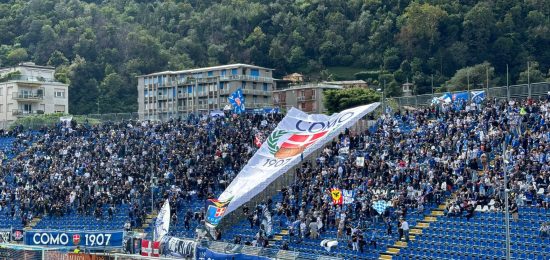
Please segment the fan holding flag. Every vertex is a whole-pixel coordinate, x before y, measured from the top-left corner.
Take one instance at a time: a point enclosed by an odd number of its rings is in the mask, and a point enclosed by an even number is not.
[[[245,110],[245,99],[242,93],[242,91],[241,89],[237,89],[236,91],[231,94],[228,98],[229,103],[233,106],[233,110],[235,114],[240,114],[244,112]]]

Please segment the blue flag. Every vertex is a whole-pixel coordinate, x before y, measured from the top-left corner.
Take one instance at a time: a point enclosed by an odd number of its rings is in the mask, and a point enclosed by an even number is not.
[[[240,114],[245,111],[245,99],[242,93],[242,91],[241,89],[237,89],[234,93],[231,94],[228,98],[229,103],[233,106],[233,109],[234,113],[239,114]]]
[[[480,103],[485,99],[485,95],[486,96],[484,91],[472,91],[472,101],[479,104]]]
[[[463,101],[467,101],[468,99],[468,92],[458,92],[460,93],[456,93],[452,94],[452,100],[453,102],[457,102],[462,100]]]

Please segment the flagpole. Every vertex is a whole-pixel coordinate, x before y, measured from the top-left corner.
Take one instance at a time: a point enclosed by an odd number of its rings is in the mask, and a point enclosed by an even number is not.
[[[151,173],[151,183],[150,187],[151,191],[151,215],[153,215],[154,209],[154,189],[153,191],[154,183],[154,170],[153,168],[154,164],[152,164]],[[153,234],[152,239],[154,242],[155,236],[155,228],[153,228]],[[157,217],[158,219],[158,216]]]
[[[505,220],[506,242],[506,260],[510,259],[511,255],[510,248],[511,250],[510,241],[510,229],[509,210],[508,185],[508,175],[507,171],[508,155],[507,149],[505,141],[502,145],[503,147],[502,155],[503,153],[503,164],[504,182],[504,186],[505,208]]]
[[[507,63],[506,66],[506,82],[507,96],[507,100],[511,99],[510,98],[509,83],[509,68]]]

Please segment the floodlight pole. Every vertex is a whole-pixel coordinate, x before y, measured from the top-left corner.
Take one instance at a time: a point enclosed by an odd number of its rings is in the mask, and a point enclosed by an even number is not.
[[[383,92],[382,95],[382,110],[383,110],[382,112],[383,116],[386,112],[385,103],[385,92],[386,84],[386,80],[384,79],[383,91],[381,92]]]
[[[154,173],[154,165],[152,162],[151,173],[151,183],[150,187],[151,191],[151,215],[153,215],[154,209]],[[153,233],[152,240],[154,243],[155,235],[155,227],[153,227]]]
[[[434,84],[433,79],[434,81],[433,74],[432,72],[431,77],[431,88],[432,100],[434,97]]]
[[[508,182],[507,171],[508,155],[506,148],[506,140],[504,140],[503,147],[503,156],[504,158],[503,163],[504,183],[504,187],[505,209],[505,218],[506,240],[506,259],[509,260],[511,256],[510,251],[510,230],[509,209],[509,205],[508,190],[507,186]]]
[[[509,67],[507,63],[506,66],[506,81],[507,97],[508,102],[510,98],[509,82]]]

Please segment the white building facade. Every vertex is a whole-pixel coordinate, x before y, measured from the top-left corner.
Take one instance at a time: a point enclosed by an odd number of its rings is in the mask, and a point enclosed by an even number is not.
[[[68,113],[68,84],[57,82],[54,78],[55,68],[48,66],[40,66],[30,62],[26,62],[14,67],[6,68],[0,68],[0,128],[5,128],[20,118],[33,115],[56,113],[60,113],[64,114]]]
[[[160,119],[190,114],[204,114],[211,111],[222,110],[229,105],[228,96],[240,88],[245,98],[246,109],[258,109],[272,106],[271,95],[274,88],[274,82],[272,76],[272,69],[246,64],[232,64],[227,65],[176,71],[167,71],[138,76],[138,111],[142,119]]]

